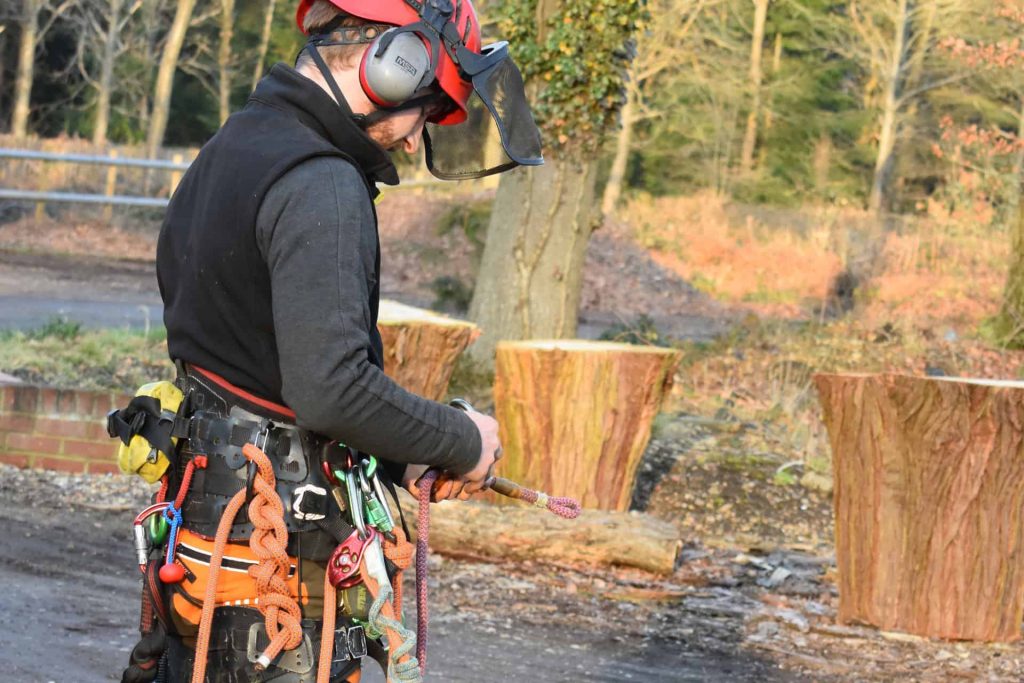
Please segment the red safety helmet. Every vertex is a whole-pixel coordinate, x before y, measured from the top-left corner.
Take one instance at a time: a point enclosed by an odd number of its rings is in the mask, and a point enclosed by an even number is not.
[[[346,14],[372,22],[403,26],[417,22],[420,18],[419,13],[407,0],[326,0]],[[430,122],[440,125],[456,125],[466,120],[468,100],[474,89],[472,83],[462,78],[458,67],[447,52],[442,48],[436,71],[436,81],[441,89],[455,102],[457,108]],[[452,19],[465,46],[471,51],[479,53],[482,45],[478,18],[470,0],[453,0],[455,10]],[[305,32],[303,27],[305,15],[317,0],[300,0],[296,14],[296,21],[300,30]]]

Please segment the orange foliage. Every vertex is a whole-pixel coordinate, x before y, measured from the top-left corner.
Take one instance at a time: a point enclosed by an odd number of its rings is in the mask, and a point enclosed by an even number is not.
[[[659,265],[676,273],[720,300],[750,308],[762,314],[788,316],[800,315],[804,302],[810,299],[820,301],[826,296],[831,282],[841,270],[841,258],[826,249],[827,232],[815,231],[807,236],[799,236],[793,231],[768,231],[751,216],[740,222],[730,220],[727,204],[719,197],[709,192],[690,197],[667,197],[649,201],[635,200],[628,209],[638,241],[650,250],[651,256]]]
[[[769,228],[714,195],[635,200],[629,207],[635,238],[659,265],[676,273],[720,301],[768,317],[818,319],[834,278],[843,270],[846,257],[857,261],[851,266],[859,281],[857,317],[870,328],[890,322],[904,323],[924,329],[945,326],[963,330],[974,327],[998,311],[1009,257],[1009,238],[991,226],[993,218],[991,205],[982,199],[951,209],[933,200],[922,206],[928,216],[906,221],[898,232],[881,228],[861,212],[850,210],[837,213],[820,210],[793,211],[790,223],[812,226],[800,229],[785,227]],[[870,259],[850,254],[850,241],[861,243],[860,251]]]

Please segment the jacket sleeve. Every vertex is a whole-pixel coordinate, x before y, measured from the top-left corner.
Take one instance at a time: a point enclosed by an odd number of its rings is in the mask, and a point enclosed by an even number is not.
[[[325,157],[305,161],[276,181],[265,196],[257,218],[257,240],[270,272],[274,323],[282,380],[282,395],[287,405],[296,412],[299,425],[396,464],[424,464],[464,475],[478,463],[481,439],[475,424],[462,411],[417,396],[402,389],[370,361],[371,295],[378,244],[373,208],[360,173],[349,163],[341,158]]]

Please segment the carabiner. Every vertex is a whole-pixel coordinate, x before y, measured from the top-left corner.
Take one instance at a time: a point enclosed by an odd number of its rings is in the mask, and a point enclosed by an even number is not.
[[[350,470],[345,477],[345,482],[349,505],[349,511],[352,518],[352,522],[362,539],[367,538],[367,531],[363,515],[364,503],[361,493],[361,489],[358,476]]]

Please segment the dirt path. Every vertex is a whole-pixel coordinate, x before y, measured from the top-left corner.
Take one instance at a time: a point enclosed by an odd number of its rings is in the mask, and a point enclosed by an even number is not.
[[[682,681],[785,681],[805,679],[776,669],[775,663],[738,648],[742,619],[736,615],[719,618],[721,632],[710,647],[706,632],[692,645],[676,637],[649,637],[597,627],[590,599],[563,595],[556,615],[546,608],[552,596],[537,581],[536,568],[482,565],[448,560],[433,572],[430,680],[471,683],[509,680],[560,681],[640,681],[654,683]],[[135,638],[138,586],[129,537],[130,513],[98,511],[72,505],[49,508],[23,488],[20,494],[0,485],[0,525],[4,529],[0,543],[0,627],[5,635],[0,661],[3,680],[30,683],[51,681],[85,683],[116,680]],[[522,591],[537,597],[537,606],[520,605]],[[384,679],[376,672],[363,680],[378,683]],[[505,606],[502,599],[513,596],[517,603]]]

